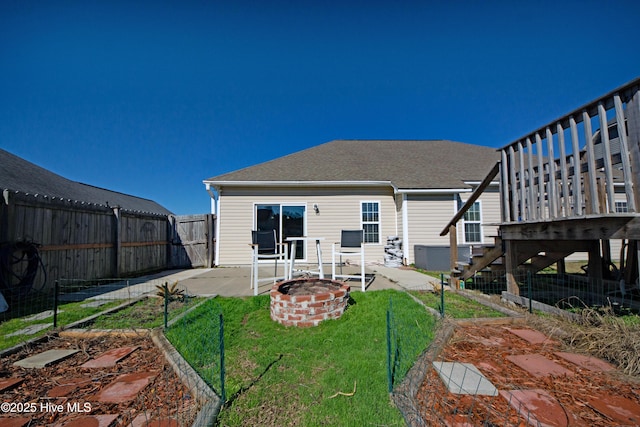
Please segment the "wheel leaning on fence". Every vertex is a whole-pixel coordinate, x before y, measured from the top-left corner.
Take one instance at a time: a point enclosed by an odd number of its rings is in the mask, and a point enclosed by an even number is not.
[[[38,269],[42,266],[43,276],[45,273],[38,250],[38,244],[30,241],[16,241],[14,242],[7,242],[0,244],[0,291],[4,296],[9,301],[26,296],[33,290]],[[46,282],[46,275],[43,280],[42,288]]]

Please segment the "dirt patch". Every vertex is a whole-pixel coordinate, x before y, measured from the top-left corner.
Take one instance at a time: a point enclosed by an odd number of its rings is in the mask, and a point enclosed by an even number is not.
[[[19,352],[5,357],[0,362],[0,380],[11,378],[23,379],[20,384],[0,393],[0,401],[12,403],[14,411],[3,411],[0,415],[0,425],[9,418],[26,417],[32,425],[66,425],[88,415],[117,415],[116,425],[128,425],[133,421],[174,420],[178,423],[166,425],[190,425],[197,414],[198,407],[195,399],[173,371],[162,353],[154,344],[150,336],[141,334],[136,336],[105,335],[89,338],[76,338],[51,336],[44,342],[30,345]],[[99,400],[99,392],[111,385],[118,376],[134,373],[152,373],[152,380],[133,398],[120,403],[106,403]],[[16,367],[13,362],[51,349],[75,349],[80,350],[71,357],[55,364],[41,369]],[[137,349],[112,367],[92,368],[80,368],[82,364],[97,357],[106,351],[134,345]]]
[[[491,325],[466,325],[457,328],[453,336],[440,355],[439,361],[473,363],[500,391],[525,390],[543,390],[557,401],[564,412],[561,416],[568,422],[557,425],[603,426],[620,425],[638,425],[634,422],[628,424],[603,410],[600,403],[613,402],[620,397],[631,403],[633,408],[640,408],[640,384],[636,379],[625,376],[616,370],[606,372],[587,369],[570,362],[556,353],[572,351],[556,340],[533,344],[509,331],[513,326]],[[522,416],[503,396],[479,396],[451,394],[432,368],[428,373],[417,396],[422,417],[426,420],[428,425],[510,425],[516,426],[527,425],[526,410]],[[573,374],[542,376],[533,375],[512,362],[513,356],[538,354],[569,370]],[[640,418],[640,414],[631,414]],[[542,414],[537,417],[542,421]]]

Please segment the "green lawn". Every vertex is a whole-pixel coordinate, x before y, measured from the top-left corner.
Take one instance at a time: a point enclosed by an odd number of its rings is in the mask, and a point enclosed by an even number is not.
[[[401,339],[408,340],[406,348],[415,348],[413,358],[431,342],[436,324],[432,315],[405,293],[391,290],[352,294],[352,302],[341,319],[325,321],[316,327],[301,329],[284,327],[269,318],[269,295],[247,298],[218,298],[208,301],[187,315],[185,322],[168,330],[166,335],[199,372],[210,371],[216,356],[206,358],[194,346],[196,341],[214,342],[216,331],[203,331],[202,322],[187,320],[215,316],[219,306],[224,316],[225,331],[227,404],[219,415],[219,426],[244,426],[248,425],[311,426],[321,425],[340,426],[402,426],[406,423],[389,398],[387,376],[387,341],[386,314],[392,299],[395,323],[399,330],[410,331]],[[211,378],[210,372],[202,376]]]
[[[0,336],[2,339],[0,342],[0,350],[7,349],[27,340],[43,336],[52,330],[52,326],[42,330],[34,334],[7,336],[25,328],[28,326],[53,323],[53,316],[40,320],[25,320],[31,316],[27,316],[20,318],[16,318],[0,323]],[[117,306],[123,301],[118,300],[110,301],[106,304],[98,307],[82,307],[87,303],[85,301],[63,304],[59,306],[57,320],[59,326],[67,325]]]
[[[445,314],[456,319],[475,318],[504,317],[505,314],[458,294],[454,292],[445,292],[444,299]],[[441,302],[441,295],[432,292],[422,291],[411,291],[410,293],[422,301],[428,306],[440,312]]]

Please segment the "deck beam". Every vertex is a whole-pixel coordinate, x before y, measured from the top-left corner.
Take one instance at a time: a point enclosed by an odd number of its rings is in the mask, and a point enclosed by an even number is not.
[[[629,239],[640,240],[640,214],[609,214],[607,215],[590,215],[546,221],[500,224],[502,240],[591,240],[614,239]]]

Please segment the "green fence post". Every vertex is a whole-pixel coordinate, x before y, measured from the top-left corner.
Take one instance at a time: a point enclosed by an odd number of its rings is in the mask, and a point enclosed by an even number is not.
[[[221,400],[223,404],[226,402],[225,377],[225,361],[224,338],[224,326],[223,315],[221,312],[219,315],[219,320],[220,324],[219,329],[220,366],[221,397]]]
[[[53,318],[53,325],[54,329],[57,328],[57,316],[59,300],[59,284],[58,280],[55,280],[54,291],[54,297]]]
[[[390,313],[391,307],[391,299],[390,301],[389,308],[386,313],[387,333],[387,366],[388,388],[388,392],[391,393],[393,389],[392,367],[391,346],[391,317]]]
[[[168,327],[168,301],[169,295],[168,284],[169,283],[165,282],[164,287],[164,329],[166,330]]]
[[[440,311],[441,317],[444,317],[445,313],[444,300],[444,285],[445,287],[444,280],[444,273],[441,273],[441,293],[440,291],[441,297],[441,302]]]
[[[529,303],[529,313],[532,313],[532,283],[531,271],[528,271],[527,274],[528,295]]]

